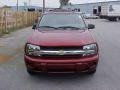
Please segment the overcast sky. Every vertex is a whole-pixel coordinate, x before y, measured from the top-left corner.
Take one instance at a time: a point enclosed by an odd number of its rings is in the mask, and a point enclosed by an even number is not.
[[[44,0],[18,0],[19,1],[19,5],[24,5],[24,2],[27,2],[29,6],[29,1],[31,1],[30,5],[35,6],[42,6],[42,1]],[[70,0],[71,3],[75,4],[88,3],[95,2],[108,1],[117,1],[115,0]],[[46,6],[49,7],[59,7],[59,0],[46,0]],[[8,5],[15,6],[17,1],[17,0],[0,0],[0,5]]]

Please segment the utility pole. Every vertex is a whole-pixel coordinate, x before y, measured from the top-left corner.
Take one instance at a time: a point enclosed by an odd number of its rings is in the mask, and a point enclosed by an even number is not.
[[[31,0],[29,0],[29,6],[31,6]]]
[[[45,0],[43,0],[43,14],[45,11]]]
[[[18,6],[18,2],[19,4],[18,0],[17,1],[17,5],[16,3],[17,7],[17,12],[19,8]]]

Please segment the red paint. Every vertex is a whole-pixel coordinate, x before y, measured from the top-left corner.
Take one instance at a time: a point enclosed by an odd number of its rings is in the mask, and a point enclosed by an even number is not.
[[[54,59],[52,58],[34,57],[25,55],[25,60],[27,68],[33,71],[48,72],[53,72],[55,71],[54,70],[58,72],[63,70],[63,71],[67,72],[67,70],[70,71],[87,71],[96,69],[98,63],[99,57],[98,51],[97,53],[98,54],[87,57],[83,57],[77,58],[79,57],[73,58],[62,58],[54,57]],[[86,29],[87,30],[47,30],[47,29],[43,31],[39,30],[35,30],[28,40],[27,43],[28,43],[41,46],[53,46],[51,47],[58,46],[81,46],[88,45],[94,43],[96,43],[97,44],[92,35],[90,31]],[[52,69],[53,71],[51,71]]]
[[[43,31],[45,32],[41,31],[43,32],[36,30],[35,30],[32,36],[29,38],[28,43],[31,43],[36,45],[47,46],[79,46],[89,44],[96,42],[95,41],[92,36],[89,30],[83,31],[85,30],[81,31],[83,30],[75,30],[71,31],[73,30],[63,31],[65,30],[61,31],[62,30],[58,31],[60,30],[52,31],[53,30],[49,31]]]

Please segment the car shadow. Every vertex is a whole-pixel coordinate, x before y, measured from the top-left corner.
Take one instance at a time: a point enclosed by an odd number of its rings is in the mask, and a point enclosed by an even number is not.
[[[85,81],[89,79],[92,79],[95,74],[91,74],[81,73],[75,73],[73,74],[39,74],[33,75],[31,76],[30,74],[30,77],[33,81],[33,79],[38,81],[42,81],[53,82],[57,81],[66,82],[74,81],[79,80],[84,81],[85,79]]]

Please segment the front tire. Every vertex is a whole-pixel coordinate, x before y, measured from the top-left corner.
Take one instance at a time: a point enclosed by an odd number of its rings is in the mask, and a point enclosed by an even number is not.
[[[31,75],[35,75],[37,73],[31,70],[27,69],[28,74]]]
[[[96,70],[92,70],[92,71],[87,72],[90,74],[95,74],[96,72]]]
[[[95,74],[96,73],[96,69],[92,70],[91,70],[86,73],[88,74]]]

